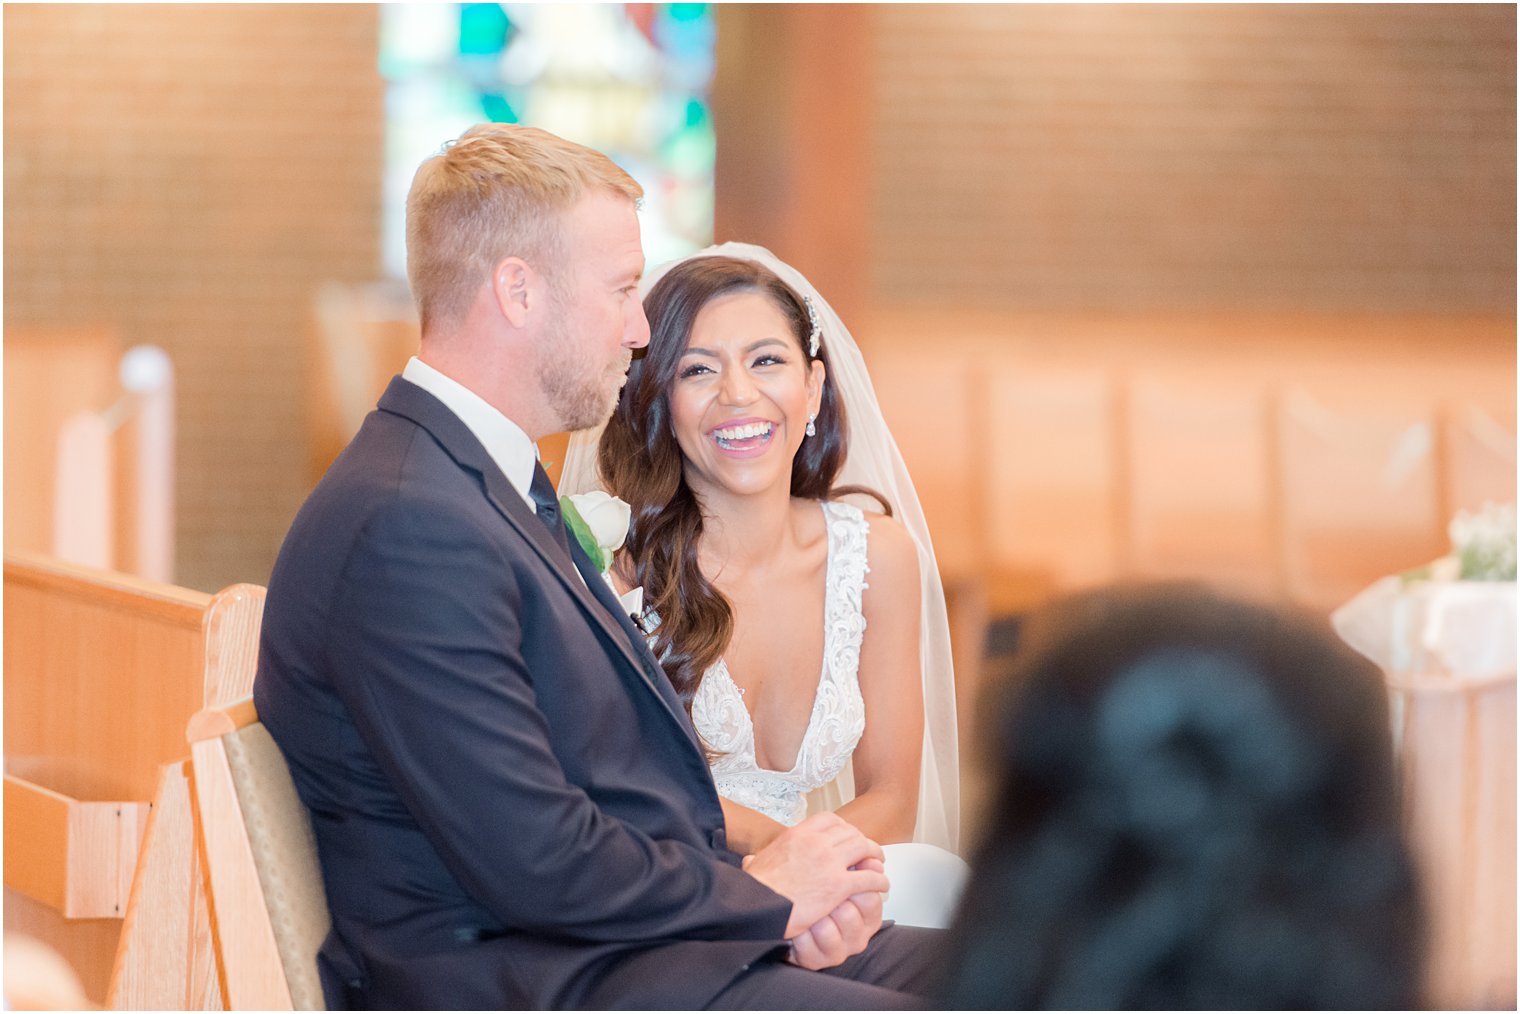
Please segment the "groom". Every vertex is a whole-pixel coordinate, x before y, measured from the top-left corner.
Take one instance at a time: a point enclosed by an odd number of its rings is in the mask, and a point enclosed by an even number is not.
[[[723,817],[701,746],[675,693],[607,586],[565,530],[533,442],[544,434],[593,426],[609,415],[632,354],[650,336],[636,289],[644,266],[636,210],[641,187],[603,155],[538,130],[494,124],[473,128],[418,170],[407,203],[408,272],[422,321],[421,348],[298,513],[270,579],[254,697],[261,718],[287,756],[299,793],[311,811],[334,926],[318,957],[327,999],[333,1007],[444,1008],[862,1008],[922,1006],[928,933],[881,925],[881,849],[834,815],[815,816],[744,862],[726,849]]]

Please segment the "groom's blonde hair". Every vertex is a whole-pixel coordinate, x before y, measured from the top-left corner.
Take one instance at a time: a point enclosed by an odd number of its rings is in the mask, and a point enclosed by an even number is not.
[[[415,175],[406,204],[407,273],[424,334],[459,322],[492,270],[505,258],[514,255],[548,272],[560,263],[559,218],[589,192],[601,188],[636,203],[643,197],[642,186],[604,154],[537,128],[492,123],[474,126],[422,163]]]

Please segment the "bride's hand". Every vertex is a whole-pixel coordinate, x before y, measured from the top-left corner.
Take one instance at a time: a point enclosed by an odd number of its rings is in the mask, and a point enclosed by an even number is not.
[[[792,950],[788,960],[801,967],[816,970],[837,966],[852,956],[863,951],[882,924],[882,894],[873,891],[852,896],[821,921],[792,940]]]
[[[835,966],[863,951],[882,924],[883,895],[875,890],[864,893],[853,895],[818,923],[791,940],[792,950],[788,960],[792,963],[811,970],[818,970]],[[877,859],[865,859],[854,868],[883,873],[883,864]]]
[[[752,876],[794,904],[784,936],[791,940],[814,927],[855,896],[887,891],[888,883],[881,866],[882,848],[834,813],[820,813],[783,832],[772,843],[749,858],[743,866]]]

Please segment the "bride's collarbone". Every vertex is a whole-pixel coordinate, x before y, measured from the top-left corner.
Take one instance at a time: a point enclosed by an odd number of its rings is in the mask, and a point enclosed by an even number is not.
[[[820,596],[826,580],[828,557],[828,538],[820,516],[816,527],[802,526],[796,537],[770,541],[760,546],[747,546],[741,551],[713,547],[711,556],[704,550],[701,560],[702,570],[737,610],[775,598],[779,589],[816,589]]]
[[[827,525],[818,501],[793,498],[784,520],[779,527],[759,517],[750,517],[747,524],[741,516],[711,518],[699,548],[699,564],[704,574],[731,598],[751,586],[769,586],[796,580],[820,580],[827,561],[828,541]]]
[[[827,585],[827,555],[796,554],[790,558],[776,559],[769,567],[742,573],[731,571],[714,583],[730,604],[733,617],[733,631],[726,656],[733,662],[756,653],[763,664],[766,659],[784,658],[794,650],[812,650],[821,657]]]

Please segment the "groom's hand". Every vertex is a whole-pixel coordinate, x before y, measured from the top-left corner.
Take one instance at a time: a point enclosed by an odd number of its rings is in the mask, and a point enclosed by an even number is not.
[[[883,895],[875,891],[852,896],[821,921],[792,940],[791,962],[804,968],[816,970],[837,966],[850,957],[863,951],[882,924]],[[883,869],[880,860],[868,859],[861,862],[860,867],[879,871]]]
[[[889,885],[881,866],[882,848],[834,813],[820,813],[781,833],[772,843],[750,857],[744,867],[753,877],[793,903],[784,937],[792,940],[827,918],[854,896],[885,892]]]

